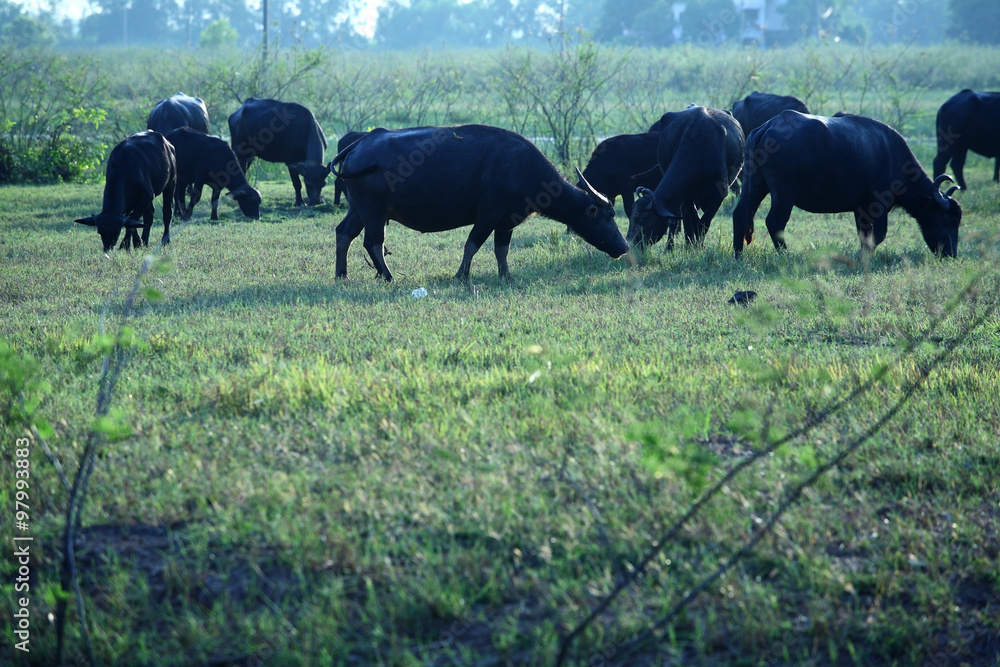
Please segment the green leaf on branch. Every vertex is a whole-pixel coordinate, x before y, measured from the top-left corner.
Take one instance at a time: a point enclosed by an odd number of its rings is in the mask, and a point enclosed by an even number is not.
[[[125,421],[123,412],[119,410],[112,410],[109,414],[97,417],[92,424],[92,430],[105,436],[108,442],[117,442],[131,437],[133,433],[131,426]]]

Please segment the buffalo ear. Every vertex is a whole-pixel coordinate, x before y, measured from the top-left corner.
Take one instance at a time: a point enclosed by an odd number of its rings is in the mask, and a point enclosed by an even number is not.
[[[94,227],[96,227],[96,220],[94,216],[89,217],[80,219],[76,219],[74,222],[76,223]]]

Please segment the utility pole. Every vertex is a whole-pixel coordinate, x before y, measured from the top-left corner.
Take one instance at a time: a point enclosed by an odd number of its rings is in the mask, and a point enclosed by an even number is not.
[[[262,0],[263,22],[263,56],[266,63],[268,53],[268,28],[269,4],[268,0]]]

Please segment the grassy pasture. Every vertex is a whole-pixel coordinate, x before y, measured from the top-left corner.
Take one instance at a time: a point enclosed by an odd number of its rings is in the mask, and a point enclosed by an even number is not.
[[[611,260],[550,221],[533,218],[514,232],[509,282],[498,279],[490,241],[476,256],[469,285],[452,281],[468,230],[422,236],[393,223],[386,232],[394,283],[377,281],[358,239],[350,251],[348,281],[334,281],[335,227],[345,213],[329,205],[295,211],[285,170],[255,166],[250,174],[265,197],[261,221],[246,221],[226,199],[214,224],[203,202],[190,223],[178,224],[143,286],[152,289],[127,324],[138,340],[116,390],[113,415],[128,432],[102,449],[91,484],[77,557],[98,664],[553,664],[564,636],[634,567],[705,488],[770,441],[810,423],[810,430],[733,479],[653,559],[647,569],[571,646],[572,664],[839,665],[995,665],[1000,651],[1000,449],[999,187],[991,182],[992,161],[969,159],[958,260],[942,262],[930,256],[911,217],[892,213],[887,240],[870,259],[860,255],[851,216],[792,215],[786,255],[775,254],[758,211],[757,238],[738,263],[731,257],[730,199],[700,249],[652,247],[635,265]],[[144,253],[101,253],[97,234],[70,221],[100,208],[100,184],[0,188],[0,341],[38,362],[40,412],[54,427],[49,443],[72,472],[93,421],[105,330],[113,334]],[[59,544],[66,494],[36,445],[32,453],[32,654],[15,651],[4,624],[0,663],[49,664],[55,652],[53,613],[59,591]],[[856,452],[815,483],[747,557],[704,591],[650,643],[626,657],[626,645],[736,551],[799,483],[869,429],[899,401],[903,407]],[[931,78],[913,93],[912,145],[924,166],[931,162],[930,123],[943,95]],[[16,405],[9,393],[0,393],[0,478],[13,496]],[[809,60],[782,53],[767,82],[808,87]],[[15,562],[0,559],[3,619],[13,617]],[[145,112],[124,102],[109,109],[109,123],[130,127]],[[70,658],[85,663],[78,625],[69,625]],[[742,288],[760,294],[747,310],[726,303]],[[906,388],[960,339],[910,399]],[[823,421],[817,415],[860,386],[868,388]],[[155,82],[170,93],[181,86],[168,68]],[[898,61],[920,75],[932,55]],[[462,108],[472,114],[498,103],[485,97]],[[676,87],[661,94],[686,104],[690,90]],[[941,50],[935,77],[958,61]],[[0,534],[14,533],[12,512],[2,512]],[[968,67],[996,72],[983,52]],[[836,94],[859,105],[864,97],[856,87]],[[152,91],[115,91],[133,102]],[[820,111],[833,114],[840,100],[829,97]],[[208,63],[204,76],[224,70],[224,63]]]
[[[452,282],[466,232],[420,235],[391,224],[387,236],[396,282],[377,282],[358,241],[351,250],[348,282],[334,281],[334,227],[344,213],[329,206],[292,211],[289,182],[260,181],[266,211],[259,222],[245,221],[230,203],[214,225],[204,203],[160,257],[168,269],[145,278],[164,300],[142,303],[131,325],[140,341],[121,380],[114,404],[132,434],[104,448],[92,480],[79,559],[98,662],[112,664],[551,664],[564,634],[636,563],[704,487],[768,439],[791,430],[887,364],[888,376],[808,433],[736,478],[652,562],[648,572],[575,642],[571,655],[578,664],[617,664],[621,647],[741,545],[790,488],[882,416],[935,351],[953,341],[983,308],[992,313],[867,445],[815,484],[752,554],[701,595],[633,660],[643,664],[993,664],[1000,649],[998,543],[1000,332],[996,291],[1000,196],[984,160],[972,163],[959,260],[942,263],[929,255],[911,218],[893,214],[888,240],[865,266],[848,216],[794,215],[788,229],[791,252],[782,257],[760,236],[739,263],[731,258],[731,222],[720,214],[702,250],[653,248],[634,266],[607,258],[547,220],[533,218],[514,233],[510,282],[499,281],[489,242],[475,259],[469,286]],[[95,337],[103,312],[110,331],[142,254],[101,253],[97,234],[69,222],[100,205],[98,184],[0,189],[0,338],[36,360],[49,387],[41,404],[56,433],[49,441],[70,470],[91,422],[100,363]],[[43,664],[54,652],[54,633],[46,621],[58,589],[57,544],[65,495],[37,449],[33,464],[32,663]],[[733,291],[750,287],[760,295],[748,310],[726,304]],[[946,306],[977,273],[980,286],[945,316]],[[3,480],[12,480],[11,430],[4,435]],[[409,292],[422,285],[430,296],[415,301]],[[26,661],[6,644],[4,660]],[[13,566],[3,561],[5,592]]]

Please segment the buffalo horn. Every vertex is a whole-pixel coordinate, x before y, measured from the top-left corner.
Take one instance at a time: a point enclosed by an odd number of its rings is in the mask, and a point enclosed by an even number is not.
[[[596,190],[585,178],[579,167],[576,167],[576,171],[580,182],[585,190],[589,193],[591,197],[600,203],[609,206],[611,205],[609,200],[601,193]]]
[[[945,182],[954,182],[950,176],[946,174],[941,174],[936,177],[933,181],[933,185],[938,188]]]
[[[647,196],[652,198],[653,204],[661,217],[672,219],[679,219],[681,216],[675,214],[670,211],[658,201],[657,201],[653,192],[647,188],[641,186],[636,189],[636,196],[641,198]]]
[[[960,188],[956,186],[951,187],[946,193],[941,193],[940,188],[941,184],[945,182],[954,182],[952,178],[946,174],[941,174],[934,179],[933,183],[936,189],[935,198],[940,207],[946,210],[950,207],[949,199],[950,195]]]

